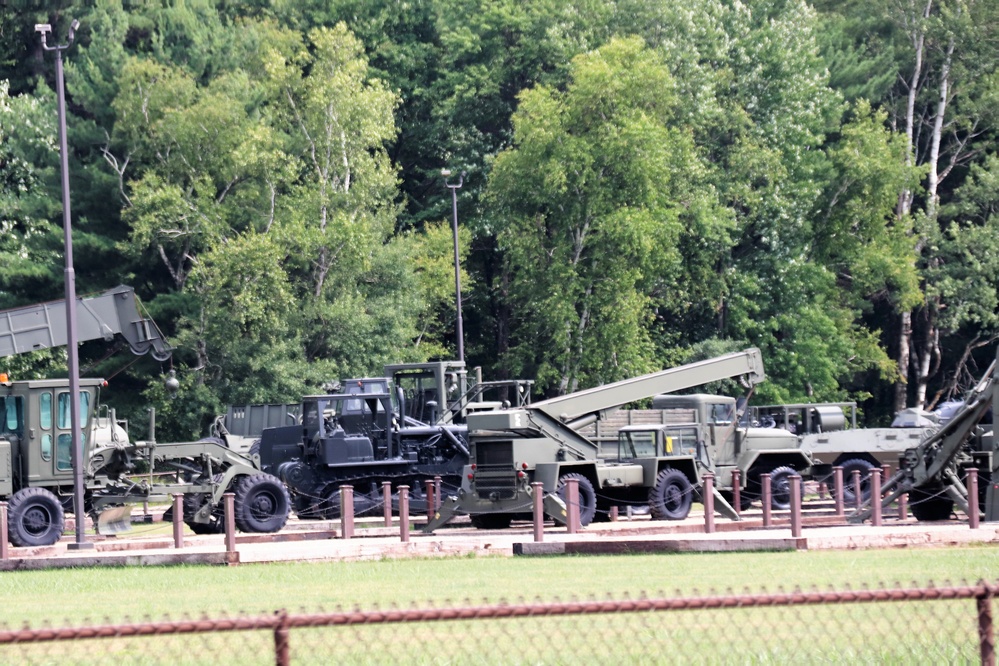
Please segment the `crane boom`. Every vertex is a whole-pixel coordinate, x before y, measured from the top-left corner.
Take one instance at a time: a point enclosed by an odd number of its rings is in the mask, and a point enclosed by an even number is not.
[[[77,328],[80,341],[103,339],[109,341],[120,334],[128,343],[132,352],[137,355],[151,354],[156,360],[163,361],[170,358],[172,351],[154,321],[141,314],[140,306],[132,288],[125,286],[119,286],[98,295],[79,297],[77,301]],[[0,358],[68,344],[65,299],[0,311]]]

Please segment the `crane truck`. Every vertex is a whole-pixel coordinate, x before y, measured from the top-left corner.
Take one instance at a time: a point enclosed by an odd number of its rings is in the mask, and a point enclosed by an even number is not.
[[[446,523],[456,512],[469,513],[476,528],[504,528],[515,518],[529,516],[533,482],[543,483],[545,513],[557,521],[565,522],[564,507],[556,498],[564,498],[567,483],[573,479],[578,483],[580,524],[585,525],[617,503],[650,504],[655,516],[677,519],[685,516],[704,472],[714,472],[723,486],[731,481],[731,472],[740,462],[756,475],[786,467],[807,470],[812,461],[797,448],[797,438],[767,439],[765,448],[749,445],[740,459],[735,449],[745,441],[734,437],[736,429],[735,400],[721,398],[722,404],[699,416],[700,426],[677,431],[670,426],[633,426],[621,430],[617,457],[600,458],[600,446],[580,434],[582,428],[608,416],[623,405],[660,394],[679,391],[726,378],[741,377],[750,388],[766,378],[759,349],[750,349],[535,403],[524,407],[468,415],[470,461],[462,487],[457,495],[449,498],[424,530],[431,532]],[[737,520],[737,513],[715,488],[718,509]],[[722,441],[734,442],[723,456]]]
[[[881,501],[883,507],[887,507],[904,493],[908,493],[913,516],[920,521],[947,520],[957,506],[964,514],[969,514],[972,502],[977,502],[984,513],[986,521],[999,521],[999,493],[993,481],[999,477],[999,461],[994,434],[995,417],[999,412],[999,348],[997,356],[981,379],[969,393],[960,408],[937,430],[928,432],[918,445],[908,449],[900,456],[898,471],[884,483],[882,497],[871,497],[848,520],[861,522],[871,516],[873,501]],[[971,497],[967,487],[968,473],[976,469],[979,480],[979,497]]]
[[[260,473],[254,462],[214,442],[156,444],[151,432],[150,441],[129,443],[126,435],[101,439],[103,429],[96,428],[102,379],[80,379],[78,429],[82,431],[82,457],[86,509],[107,532],[128,528],[124,520],[129,505],[149,501],[169,501],[173,493],[184,493],[185,519],[195,532],[219,532],[224,526],[220,518],[222,494],[231,488],[236,494],[236,521],[242,531],[265,532],[280,529],[287,519],[291,500],[279,479]],[[8,535],[14,546],[38,546],[54,544],[64,532],[64,509],[71,501],[75,477],[71,457],[73,429],[69,383],[66,379],[11,381],[6,373],[0,374],[0,500],[8,501]],[[168,360],[172,351],[151,319],[142,317],[133,291],[127,287],[118,287],[103,294],[78,298],[78,328],[81,341],[122,336],[135,354],[149,353],[158,360]],[[58,301],[0,312],[0,358],[65,344],[65,301]]]

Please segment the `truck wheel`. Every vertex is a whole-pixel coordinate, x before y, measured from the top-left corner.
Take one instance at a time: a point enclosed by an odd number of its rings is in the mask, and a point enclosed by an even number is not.
[[[682,520],[688,516],[693,500],[693,490],[690,483],[685,474],[676,469],[667,467],[658,474],[656,481],[649,493],[649,502],[652,519],[657,520]]]
[[[793,468],[785,466],[780,466],[771,471],[771,507],[775,510],[787,510],[791,508],[791,492],[790,477],[798,473]],[[799,496],[803,498],[803,480],[799,480]]]
[[[289,493],[280,480],[268,474],[258,474],[242,477],[236,485],[234,503],[235,524],[242,532],[265,533],[276,532],[284,526],[289,516],[291,503]]]
[[[579,509],[580,526],[585,527],[593,520],[596,509],[596,494],[592,485],[588,478],[581,474],[577,473],[568,473],[561,476],[558,483],[557,493],[564,503],[566,500],[566,491],[567,481],[571,479],[576,479],[578,483]]]
[[[909,492],[911,513],[918,521],[935,521],[948,520],[953,512],[954,501],[947,495],[942,487],[937,487],[929,490],[915,489]]]
[[[8,506],[8,530],[10,542],[17,546],[42,546],[54,544],[61,537],[64,527],[64,511],[58,498],[51,492],[43,488],[23,488],[13,495]]]
[[[856,502],[856,496],[852,479],[852,472],[857,469],[860,473],[861,489],[861,495],[862,501],[866,501],[870,499],[870,480],[871,470],[875,467],[865,460],[853,458],[846,461],[840,465],[843,469],[843,498],[845,503],[852,504]]]
[[[210,519],[208,523],[201,523],[193,520],[194,516],[207,500],[208,496],[203,493],[190,493],[184,495],[182,502],[185,522],[194,534],[201,535],[222,534],[225,530],[224,516],[221,511],[213,511]]]

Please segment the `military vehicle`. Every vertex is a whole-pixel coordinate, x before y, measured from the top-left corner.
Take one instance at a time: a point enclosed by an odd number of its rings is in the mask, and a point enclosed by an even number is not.
[[[241,531],[275,531],[285,524],[291,500],[280,480],[260,473],[253,461],[212,442],[158,444],[153,440],[132,444],[110,411],[101,413],[99,394],[103,379],[80,379],[79,411],[86,509],[107,532],[127,528],[126,516],[131,504],[150,501],[172,501],[172,493],[184,493],[185,519],[195,532],[221,531],[221,494],[230,489],[237,493],[236,522]],[[73,427],[70,414],[71,398],[68,379],[13,381],[4,372],[0,377],[0,497],[8,502],[8,535],[14,546],[46,546],[58,540],[64,529],[64,509],[72,503],[75,476],[71,459]],[[120,286],[103,294],[78,298],[78,330],[81,341],[123,337],[134,354],[150,353],[157,360],[168,360],[171,351],[154,322],[142,316],[132,289]],[[0,312],[0,358],[65,344],[65,300]]]
[[[262,469],[282,479],[291,492],[297,516],[308,519],[340,517],[340,488],[347,484],[354,488],[355,516],[374,511],[383,504],[383,482],[392,483],[393,506],[398,507],[398,487],[409,486],[411,513],[426,513],[425,482],[440,477],[441,494],[456,491],[469,456],[465,421],[469,414],[509,406],[509,402],[484,400],[487,392],[511,390],[517,407],[529,404],[531,380],[484,382],[478,377],[469,384],[464,362],[445,361],[431,363],[388,365],[384,377],[343,380],[340,392],[304,397],[293,425],[265,428],[250,452],[259,453]],[[294,415],[295,410],[282,408],[262,410],[254,406],[242,406],[229,411],[262,422],[267,415]],[[238,424],[233,427],[243,433],[253,434]]]
[[[908,493],[912,515],[919,521],[947,520],[956,507],[966,514],[970,514],[971,502],[977,502],[987,521],[999,521],[999,493],[994,482],[999,471],[999,457],[994,433],[995,415],[999,413],[999,348],[997,357],[957,410],[938,429],[928,432],[917,446],[907,449],[899,459],[897,472],[883,484],[882,508],[886,508],[904,493]],[[871,503],[879,498],[869,498],[858,512],[849,517],[851,521],[860,522],[871,516]],[[976,469],[979,481],[979,497],[971,497],[967,485],[968,473]]]
[[[623,429],[616,458],[601,458],[599,445],[580,434],[580,430],[626,404],[666,392],[678,391],[722,379],[742,376],[750,388],[765,378],[760,351],[755,348],[511,409],[468,415],[471,462],[466,471],[466,481],[457,496],[450,498],[426,528],[429,532],[446,523],[455,512],[467,512],[477,527],[496,528],[507,527],[514,518],[529,516],[533,482],[542,482],[545,494],[563,496],[569,479],[578,482],[580,523],[585,526],[596,517],[605,516],[612,505],[649,503],[657,515],[676,518],[688,508],[703,471],[716,471],[722,487],[731,480],[730,472],[738,462],[734,448],[743,442],[736,434],[735,399],[720,399],[718,405],[683,430],[666,430],[672,426],[630,426]],[[767,445],[787,447],[772,451],[762,448],[745,452],[744,465],[756,475],[785,468],[808,469],[811,461],[797,449],[797,439],[788,433],[784,438],[769,437]],[[738,515],[715,488],[718,509],[734,517]],[[557,508],[559,503],[547,502],[545,511],[553,519],[564,521]],[[733,450],[719,459],[730,439]],[[719,444],[702,445],[707,437]]]

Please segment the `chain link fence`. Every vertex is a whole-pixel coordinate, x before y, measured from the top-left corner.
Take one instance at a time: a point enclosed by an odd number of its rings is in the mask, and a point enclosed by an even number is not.
[[[648,597],[453,605],[292,613],[282,610],[266,616],[208,617],[97,623],[62,627],[0,627],[0,662],[12,664],[284,664],[340,663],[345,664],[636,664],[674,662],[759,664],[972,663],[995,664],[992,599],[999,591],[999,582],[974,584],[819,591],[716,593]]]

